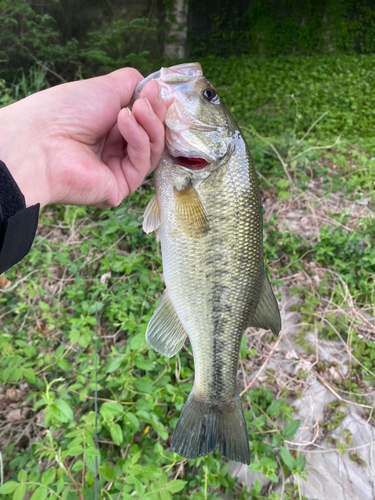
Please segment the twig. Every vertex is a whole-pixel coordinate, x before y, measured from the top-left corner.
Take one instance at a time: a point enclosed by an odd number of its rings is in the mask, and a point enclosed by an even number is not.
[[[329,453],[336,452],[340,454],[341,454],[339,450],[336,448],[330,448],[328,449],[323,447],[316,444],[314,444],[315,447],[320,449],[316,450],[312,450],[306,449],[303,450],[304,453]],[[350,448],[346,448],[346,451],[357,451],[358,449],[362,449],[367,447],[371,445],[369,443],[356,447]],[[289,449],[293,451],[301,451],[300,448],[296,448],[290,447]],[[295,443],[290,443],[293,444]]]
[[[82,494],[80,489],[73,476],[65,460],[63,462],[64,467],[72,481],[77,491],[78,496],[80,500],[84,500],[83,494]]]
[[[274,145],[265,138],[263,137],[252,127],[250,129],[246,127],[242,127],[243,129],[248,131],[252,133],[262,140],[273,150],[281,164],[288,179],[289,184],[292,186],[294,185],[292,180],[287,169],[287,165],[282,157]]]
[[[296,146],[300,144],[307,136],[318,122],[325,117],[328,113],[328,111],[326,111],[314,122],[303,136],[297,141]]]
[[[151,16],[154,6],[155,0],[152,0],[151,6],[147,17],[147,23],[144,27],[142,31],[142,38],[140,46],[139,52],[142,52],[145,39],[148,28],[151,20]]]
[[[295,160],[301,156],[312,150],[316,150],[331,149],[337,145],[337,144],[341,138],[341,136],[338,136],[336,140],[333,144],[325,146],[314,146],[310,147],[298,154],[292,158],[287,161],[290,162],[291,162]]]
[[[123,405],[134,405],[137,403],[133,402],[122,402],[114,400],[102,398],[97,397],[99,398],[96,399],[102,401],[106,402],[117,403]],[[88,399],[95,400],[95,397],[84,395],[85,399]],[[83,395],[79,392],[75,390],[69,389],[70,391],[79,395],[81,396]]]
[[[133,402],[125,402],[108,399],[98,397],[97,400],[100,401],[115,403],[119,404],[124,405],[134,406],[137,403]],[[95,397],[94,397],[86,395],[83,397],[86,399],[95,400]],[[73,390],[69,388],[70,391],[79,395],[82,397],[81,393],[75,390]],[[169,406],[165,403],[155,403],[156,406]],[[185,380],[189,380],[192,378],[190,377],[190,378]]]
[[[19,45],[29,54],[36,63],[46,71],[49,72],[55,76],[59,79],[64,83],[68,82],[60,75],[46,66],[34,56],[30,50],[25,46],[21,43]]]
[[[325,317],[324,320],[333,329],[340,339],[348,353],[349,357],[350,358],[351,358],[369,374],[373,377],[375,378],[375,374],[364,365],[354,356],[342,337],[338,331],[332,323]]]
[[[7,293],[11,292],[12,291],[23,281],[24,281],[30,276],[35,273],[39,271],[39,269],[37,269],[32,271],[22,278],[16,282],[10,287],[6,289],[0,289],[0,292]]]
[[[256,375],[250,382],[246,387],[240,394],[241,398],[252,386],[258,378],[260,374],[264,368],[268,363],[272,355],[276,349],[280,342],[283,336],[283,333],[281,333],[278,339],[273,347],[270,352],[265,361],[261,367],[258,371]]]
[[[271,187],[274,188],[275,186],[271,183],[258,171],[257,170],[257,175],[265,182]]]
[[[327,382],[323,377],[316,372],[315,373],[315,374],[322,384],[333,394],[342,402],[363,408],[365,408],[373,410],[375,406],[366,405],[352,401],[346,399],[341,397]]]

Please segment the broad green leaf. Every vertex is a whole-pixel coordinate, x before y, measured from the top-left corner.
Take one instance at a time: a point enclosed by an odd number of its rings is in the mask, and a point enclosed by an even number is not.
[[[99,457],[100,455],[100,451],[96,449],[96,448],[92,446],[85,449],[85,456],[90,457],[95,457],[95,456]]]
[[[145,492],[145,488],[144,486],[139,479],[136,478],[138,477],[134,477],[134,484],[136,491],[136,493],[140,496],[144,494]]]
[[[13,492],[19,485],[19,483],[14,481],[7,481],[7,482],[3,484],[0,488],[0,493],[3,494],[8,494]]]
[[[258,462],[251,462],[249,466],[249,470],[253,472],[261,472],[262,468],[262,465]]]
[[[280,449],[280,455],[284,463],[292,473],[295,468],[296,468],[296,463],[295,459],[291,456],[290,452],[286,448],[282,447]]]
[[[18,481],[21,483],[23,483],[27,481],[27,472],[24,470],[20,470],[17,476]]]
[[[26,492],[26,484],[20,484],[16,489],[13,494],[13,500],[23,500]]]
[[[261,485],[259,479],[256,479],[254,486],[255,492],[258,495],[260,495],[261,491]]]
[[[295,420],[291,422],[284,428],[282,433],[285,438],[288,439],[292,437],[296,432],[300,426],[301,423],[300,420]]]
[[[135,414],[131,412],[127,412],[124,416],[124,422],[130,426],[133,431],[137,431],[139,429],[139,425],[140,427],[139,421]]]
[[[54,417],[60,421],[62,422],[66,422],[73,421],[74,419],[74,414],[72,409],[69,404],[65,401],[61,399],[57,399],[54,403],[55,404],[50,405],[49,408],[52,412]]]
[[[130,339],[129,345],[131,350],[139,350],[143,348],[147,345],[145,338],[145,334],[143,333],[139,333]]]
[[[269,415],[276,416],[277,418],[280,409],[283,404],[284,404],[285,400],[284,398],[279,398],[272,402],[270,406],[267,409],[267,414]]]
[[[56,485],[56,491],[59,495],[61,493],[64,487],[64,477],[60,477],[57,482]]]
[[[99,472],[101,477],[108,481],[113,481],[117,478],[116,477],[114,470],[107,464],[105,464],[99,468]]]
[[[158,421],[156,422],[152,422],[152,426],[157,433],[163,440],[167,440],[168,438],[168,433],[165,429],[164,425]]]
[[[123,433],[121,428],[119,424],[116,423],[116,424],[111,425],[110,430],[111,435],[112,439],[116,445],[120,445],[122,443],[123,439]]]
[[[154,491],[152,492],[148,492],[147,495],[147,500],[161,500],[161,498],[158,491]]]
[[[39,486],[34,492],[31,498],[31,500],[44,500],[47,498],[48,492],[49,490],[44,486]]]
[[[37,381],[36,375],[34,370],[30,368],[26,368],[25,370],[24,368],[23,374],[27,381],[32,384],[35,384]]]
[[[83,453],[83,447],[80,445],[75,445],[77,446],[68,447],[68,455],[71,456],[77,456]]]
[[[65,359],[62,359],[58,361],[57,364],[61,370],[66,371],[70,371],[72,368],[71,364]]]
[[[184,488],[187,483],[187,481],[179,480],[173,480],[169,482],[166,485],[167,490],[172,493],[176,493],[180,491]]]
[[[120,355],[110,361],[107,367],[106,372],[109,373],[116,371],[126,359],[126,355],[124,354],[122,355]]]
[[[171,498],[172,498],[170,494],[167,490],[163,489],[159,491],[159,493],[161,500],[171,500]]]
[[[89,332],[85,331],[82,331],[80,335],[78,340],[78,344],[85,349],[89,346],[92,341],[92,336]]]
[[[154,390],[153,385],[152,387],[151,383],[141,380],[137,380],[134,384],[137,390],[137,391],[149,394],[152,394]]]
[[[296,460],[296,466],[301,468],[299,469],[302,471],[303,471],[305,467],[306,463],[306,457],[304,455],[300,454]]]
[[[75,463],[74,464],[71,469],[74,472],[81,471],[83,467],[83,463],[82,460],[79,460]]]
[[[139,460],[141,455],[141,452],[139,451],[135,452],[131,457],[131,461],[132,465],[136,464]]]
[[[111,418],[116,417],[120,415],[124,412],[124,408],[121,404],[113,402],[106,402],[101,405],[100,411],[101,415],[105,418]]]
[[[70,340],[72,344],[78,343],[80,336],[80,331],[78,329],[72,328],[72,329],[69,336]]]
[[[147,371],[151,370],[155,367],[154,362],[150,361],[152,360],[147,359],[142,356],[137,356],[136,361],[135,359],[135,364],[137,368]]]
[[[58,359],[62,356],[66,347],[64,343],[60,344],[58,348],[56,349],[55,354],[55,358]]]
[[[44,472],[42,476],[41,481],[44,485],[48,485],[52,483],[54,481],[56,473],[56,469],[54,468],[50,468]]]
[[[275,484],[279,482],[278,478],[276,474],[277,473],[272,472],[268,474],[267,473],[267,477],[271,482],[275,483]]]

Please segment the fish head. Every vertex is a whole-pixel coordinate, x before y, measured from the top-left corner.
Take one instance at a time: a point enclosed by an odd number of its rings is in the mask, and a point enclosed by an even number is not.
[[[158,82],[161,96],[167,106],[167,111],[165,119],[166,129],[166,147],[169,154],[177,165],[181,166],[192,172],[205,170],[209,172],[216,168],[233,150],[238,133],[238,128],[230,114],[222,102],[216,89],[203,75],[200,63],[185,63],[168,68],[164,68],[150,75],[138,84],[133,98],[139,97],[142,88],[149,81],[154,80]]]

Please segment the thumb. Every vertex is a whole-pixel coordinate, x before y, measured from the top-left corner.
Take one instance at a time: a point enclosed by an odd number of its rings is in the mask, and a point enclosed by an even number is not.
[[[121,108],[126,107],[129,103],[136,86],[144,77],[134,68],[122,68],[106,75],[95,78],[95,79],[99,80],[102,85],[106,86],[108,90],[116,96],[119,100]]]

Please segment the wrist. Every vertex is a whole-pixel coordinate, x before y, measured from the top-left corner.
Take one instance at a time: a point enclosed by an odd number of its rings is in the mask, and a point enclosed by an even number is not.
[[[0,110],[0,159],[4,162],[25,198],[26,207],[40,203],[41,206],[45,206],[49,202],[46,178],[46,172],[44,154],[38,124],[33,117],[35,112],[31,110],[28,113],[30,97],[22,100],[22,105],[15,103]]]

